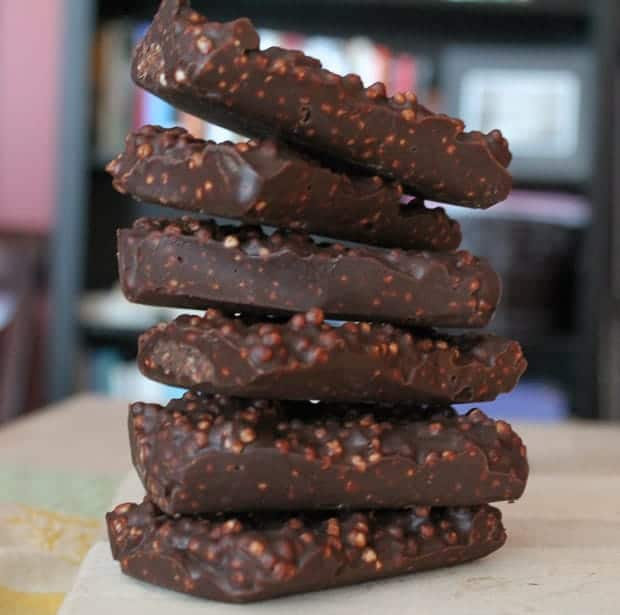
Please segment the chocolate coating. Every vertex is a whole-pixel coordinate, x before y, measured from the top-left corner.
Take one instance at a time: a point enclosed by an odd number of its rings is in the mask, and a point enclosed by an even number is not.
[[[420,250],[452,250],[458,248],[461,238],[460,228],[457,222],[448,217],[442,208],[429,209],[415,201],[405,204],[401,202],[402,187],[376,177],[350,176],[332,171],[272,140],[236,144],[207,142],[193,137],[182,128],[166,129],[147,125],[127,137],[125,151],[107,166],[117,190],[143,200],[184,210],[237,219],[250,224],[264,224],[369,244]]]
[[[129,428],[133,463],[152,501],[167,514],[332,509],[371,509],[404,508],[416,505],[467,506],[521,497],[529,474],[525,446],[507,422],[490,420],[480,409],[459,417],[452,408],[433,408],[403,404],[399,406],[346,405],[247,400],[189,392],[165,406],[137,402],[130,407]]]
[[[385,85],[377,83],[365,89],[358,75],[340,76],[323,69],[320,62],[301,53],[274,47],[261,52],[259,36],[248,18],[225,23],[211,22],[190,8],[190,0],[163,0],[151,28],[136,49],[131,74],[137,84],[183,110],[240,133],[260,137],[277,136],[288,143],[321,159],[400,182],[407,192],[425,198],[473,207],[487,207],[506,198],[511,188],[511,177],[506,168],[512,158],[507,143],[497,129],[486,136],[479,132],[464,132],[463,121],[433,113],[418,103],[415,95],[408,93],[387,98]]]
[[[314,309],[305,314],[296,314],[286,324],[264,323],[247,326],[241,319],[228,319],[216,310],[208,310],[204,317],[182,316],[171,323],[157,325],[142,335],[139,341],[138,365],[145,376],[167,384],[214,393],[256,398],[337,401],[408,401],[424,403],[457,403],[493,400],[500,394],[513,389],[527,366],[519,343],[490,335],[451,337],[430,333],[414,333],[387,325],[348,322],[340,328],[324,323],[322,310]]]
[[[202,309],[215,307],[234,312],[286,315],[319,307],[330,317],[340,320],[365,320],[391,322],[404,325],[456,327],[483,327],[488,323],[499,301],[501,281],[488,263],[465,252],[438,253],[391,250],[361,246],[350,248],[337,244],[318,244],[306,235],[293,232],[277,232],[267,237],[258,227],[220,227],[213,223],[185,218],[181,220],[139,219],[131,229],[120,230],[118,234],[119,275],[125,296],[132,301],[145,304]]]
[[[321,590],[457,564],[485,556],[500,548],[506,540],[500,511],[488,506],[469,508],[437,508],[419,507],[414,510],[290,515],[274,513],[253,514],[238,516],[166,517],[148,499],[140,505],[122,504],[106,516],[113,557],[118,560],[124,573],[149,583],[196,596],[226,602],[252,602],[296,593]]]

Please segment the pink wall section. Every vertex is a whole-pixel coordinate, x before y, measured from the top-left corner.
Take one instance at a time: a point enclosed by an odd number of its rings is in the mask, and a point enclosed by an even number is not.
[[[53,223],[58,113],[59,56],[62,31],[62,0],[0,0],[0,231],[9,229],[42,232],[48,231]]]

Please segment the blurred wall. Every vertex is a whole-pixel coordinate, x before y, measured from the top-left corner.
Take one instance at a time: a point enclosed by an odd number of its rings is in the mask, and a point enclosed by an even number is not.
[[[55,175],[58,114],[59,55],[62,32],[62,0],[0,0],[0,230],[46,232],[51,228],[54,208]]]

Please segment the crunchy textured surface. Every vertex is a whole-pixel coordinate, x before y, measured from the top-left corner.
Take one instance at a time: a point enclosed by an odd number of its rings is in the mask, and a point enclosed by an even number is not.
[[[251,602],[296,593],[325,589],[456,564],[486,556],[503,545],[506,538],[499,511],[491,507],[433,509],[420,507],[407,511],[384,511],[365,513],[309,514],[292,516],[274,513],[237,516],[181,517],[171,518],[163,515],[149,500],[140,505],[122,504],[106,516],[113,556],[120,562],[123,572],[150,583],[197,596],[227,602]]]
[[[393,250],[360,246],[347,248],[339,244],[319,244],[306,235],[294,232],[276,232],[268,236],[257,227],[219,226],[210,221],[183,220],[139,219],[131,229],[120,230],[118,234],[119,277],[126,298],[139,303],[201,309],[215,307],[234,312],[280,315],[306,311],[318,306],[330,317],[340,320],[363,320],[391,322],[403,325],[450,327],[483,327],[488,323],[496,308],[500,295],[500,280],[488,263],[465,252],[440,253]]]
[[[528,477],[526,450],[521,439],[505,421],[494,421],[477,409],[459,417],[452,408],[431,408],[404,404],[400,406],[346,405],[248,400],[188,392],[183,398],[169,402],[165,407],[156,404],[136,403],[130,407],[129,426],[133,462],[152,501],[168,514],[285,510],[406,508],[414,505],[467,506],[521,497]]]
[[[132,70],[136,83],[183,110],[241,133],[261,137],[274,135],[318,157],[401,182],[407,192],[426,198],[474,207],[487,207],[506,198],[511,188],[511,178],[506,168],[512,158],[507,143],[498,130],[486,135],[478,132],[464,132],[463,122],[446,116],[433,114],[417,102],[415,95],[408,93],[387,98],[384,84],[378,83],[365,89],[358,75],[339,76],[321,68],[320,62],[299,52],[273,48],[261,52],[259,37],[252,23],[247,18],[221,24],[212,22],[191,9],[189,0],[163,0],[151,28],[136,50]]]
[[[442,208],[429,209],[414,201],[401,203],[402,187],[376,177],[351,176],[333,172],[271,140],[236,144],[207,142],[193,137],[182,128],[166,129],[146,126],[127,137],[125,150],[106,167],[113,177],[115,189],[142,200],[193,212],[238,219],[251,224],[265,224],[363,243],[408,249],[429,250],[452,250],[459,247],[461,235],[458,223],[447,216]]]
[[[339,401],[406,401],[429,403],[453,403],[490,400],[513,389],[527,366],[519,343],[490,335],[441,336],[432,332],[414,333],[387,325],[349,322],[338,328],[324,323],[322,310],[314,309],[305,314],[296,314],[286,324],[267,323],[247,325],[241,319],[227,318],[216,310],[208,310],[204,317],[182,316],[171,323],[158,325],[140,336],[138,365],[145,376],[164,383],[209,392],[256,398]]]

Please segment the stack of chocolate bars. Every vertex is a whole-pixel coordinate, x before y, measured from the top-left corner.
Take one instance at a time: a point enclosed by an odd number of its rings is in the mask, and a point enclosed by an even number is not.
[[[129,136],[125,151],[108,166],[116,188],[139,199],[192,212],[236,219],[243,226],[221,226],[203,218],[143,219],[119,233],[119,270],[125,295],[134,302],[207,310],[204,316],[184,316],[149,330],[140,338],[138,362],[145,376],[190,391],[164,406],[138,402],[130,408],[129,425],[133,460],[148,495],[142,504],[122,504],[107,516],[112,552],[126,574],[181,592],[228,602],[245,602],[350,584],[474,560],[498,549],[506,540],[500,512],[488,503],[520,498],[528,476],[525,446],[506,422],[493,420],[476,408],[460,416],[449,404],[492,400],[514,388],[527,365],[518,343],[488,334],[442,334],[433,327],[471,329],[487,326],[500,298],[500,280],[487,262],[459,249],[460,227],[440,208],[425,208],[425,197],[470,207],[488,207],[505,198],[511,186],[508,145],[499,133],[466,133],[461,121],[427,111],[410,92],[388,98],[382,83],[365,88],[357,75],[337,76],[300,52],[273,48],[261,51],[255,27],[246,18],[227,23],[210,22],[182,0],[164,0],[151,27],[136,49],[132,75],[137,84],[185,111],[257,139],[241,144],[203,142],[182,130],[148,126]]]

